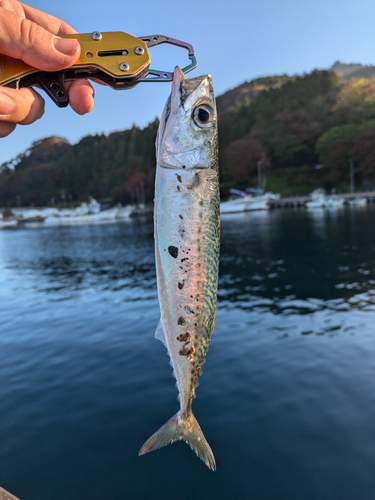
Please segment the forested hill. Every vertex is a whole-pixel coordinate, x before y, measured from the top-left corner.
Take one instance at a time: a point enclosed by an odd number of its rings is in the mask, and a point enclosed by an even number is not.
[[[87,200],[90,195],[99,200],[110,198],[113,203],[121,202],[125,204],[134,201],[140,202],[144,195],[147,201],[152,200],[155,168],[155,156],[154,145],[158,124],[156,120],[142,130],[137,127],[105,136],[104,135],[88,136],[75,145],[70,145],[65,139],[58,137],[50,137],[33,143],[29,150],[20,155],[11,162],[0,166],[0,206],[30,205],[47,205],[61,201],[75,202]]]
[[[259,93],[264,90],[268,90],[272,88],[278,88],[292,78],[285,75],[278,76],[258,78],[249,82],[245,82],[233,89],[228,91],[220,96],[216,97],[219,118],[221,117],[234,106],[237,106],[241,104],[248,105],[252,102],[255,101]]]
[[[295,79],[297,77],[290,77],[286,75],[257,78],[249,82],[245,82],[233,89],[228,91],[222,95],[217,97],[217,103],[220,114],[226,112],[231,106],[241,104],[247,104],[254,100],[260,91],[272,88],[278,88],[288,81]],[[375,77],[375,66],[366,66],[359,64],[347,64],[337,61],[331,66],[330,71],[332,71],[342,80],[347,80],[351,78],[370,78]]]
[[[261,159],[263,188],[286,194],[307,192],[317,187],[345,189],[349,186],[349,158],[355,161],[356,186],[363,188],[375,187],[375,78],[350,78],[350,75],[369,74],[372,67],[336,63],[330,70],[317,70],[301,76],[279,76],[259,78],[241,85],[217,98],[219,122],[221,182],[224,190],[232,185],[241,188],[257,185],[257,165]],[[90,195],[100,200],[111,197],[114,202],[140,201],[141,193],[145,193],[146,201],[152,201],[155,169],[154,142],[158,124],[157,119],[142,130],[137,127],[108,135],[89,136],[72,146],[64,138],[52,137],[38,141],[11,162],[0,166],[0,206],[13,206],[20,204],[48,205],[52,199],[74,201],[84,200]]]
[[[336,73],[341,79],[346,80],[353,78],[370,78],[375,77],[375,66],[358,64],[345,64],[337,61],[330,69]]]

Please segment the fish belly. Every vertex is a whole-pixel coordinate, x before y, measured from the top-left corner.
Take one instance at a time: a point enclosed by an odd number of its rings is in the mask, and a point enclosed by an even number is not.
[[[179,390],[182,410],[189,410],[205,358],[211,334],[215,324],[219,245],[219,202],[214,189],[211,196],[202,196],[203,181],[196,182],[196,176],[200,174],[193,170],[181,173],[172,169],[158,168],[156,183],[155,237],[157,278],[161,313],[161,324],[164,330],[165,342],[171,358]]]

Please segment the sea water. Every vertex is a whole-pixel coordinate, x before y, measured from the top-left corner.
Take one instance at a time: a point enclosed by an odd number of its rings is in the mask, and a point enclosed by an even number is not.
[[[326,210],[289,209],[223,216],[217,323],[194,403],[195,414],[216,457],[217,472],[210,472],[185,443],[179,442],[140,458],[137,452],[146,439],[178,410],[177,392],[165,347],[153,337],[159,317],[154,258],[152,220],[135,219],[121,223],[67,227],[34,227],[0,232],[0,485],[24,500],[102,500],[147,499],[166,500],[241,499],[262,500],[354,500],[375,498],[375,206]]]

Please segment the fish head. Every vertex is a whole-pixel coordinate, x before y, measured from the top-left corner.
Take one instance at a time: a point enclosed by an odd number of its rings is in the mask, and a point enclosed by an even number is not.
[[[158,166],[175,169],[192,169],[217,168],[217,115],[211,75],[204,75],[199,77],[187,79],[182,71],[176,66],[172,83],[172,90],[163,112],[158,131],[156,142],[156,155]]]

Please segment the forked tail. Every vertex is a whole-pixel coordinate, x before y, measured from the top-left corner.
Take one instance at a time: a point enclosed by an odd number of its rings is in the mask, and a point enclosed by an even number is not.
[[[147,440],[139,451],[139,455],[143,455],[179,440],[184,440],[207,466],[212,470],[216,470],[216,465],[214,456],[210,447],[206,440],[198,423],[192,412],[187,417],[183,417],[180,411],[169,420]]]

